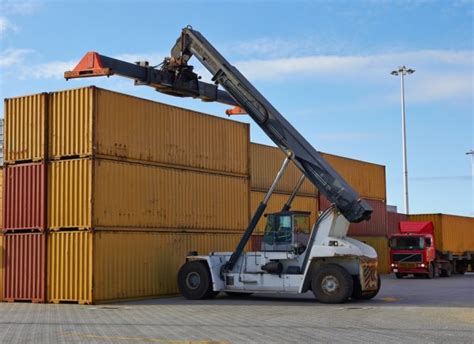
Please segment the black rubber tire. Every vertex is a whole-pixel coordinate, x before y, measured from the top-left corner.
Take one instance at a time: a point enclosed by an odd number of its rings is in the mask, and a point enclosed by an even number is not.
[[[403,273],[395,273],[395,275],[397,279],[401,279],[405,277],[407,275]]]
[[[433,264],[431,262],[429,266],[428,273],[424,276],[428,279],[432,279],[436,277],[436,270]]]
[[[377,295],[380,289],[381,285],[381,279],[379,273],[378,276],[378,285],[376,290],[367,292],[363,292],[361,289],[359,278],[356,276],[354,276],[353,281],[353,286],[352,299],[367,300],[371,299]]]
[[[353,281],[352,277],[346,269],[337,264],[330,263],[317,268],[313,273],[312,281],[311,282],[312,290],[317,300],[323,303],[328,303],[332,304],[337,303],[344,303],[349,299],[353,291]],[[336,288],[332,291],[326,289],[333,287]],[[323,282],[326,282],[326,288],[323,287]]]
[[[243,298],[251,296],[254,293],[244,292],[225,292],[229,297],[234,298]]]
[[[180,269],[178,273],[178,287],[180,292],[185,298],[194,300],[214,298],[218,293],[213,291],[212,286],[213,286],[210,272],[205,263],[198,261],[188,261]]]
[[[452,273],[452,269],[451,265],[448,265],[447,269],[441,269],[440,276],[443,277],[450,277]]]

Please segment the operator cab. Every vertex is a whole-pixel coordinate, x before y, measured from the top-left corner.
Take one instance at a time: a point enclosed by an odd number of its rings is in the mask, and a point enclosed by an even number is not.
[[[285,211],[277,213],[265,214],[267,221],[261,249],[262,251],[283,252],[293,252],[300,254],[304,252],[310,235],[310,212],[298,211]]]

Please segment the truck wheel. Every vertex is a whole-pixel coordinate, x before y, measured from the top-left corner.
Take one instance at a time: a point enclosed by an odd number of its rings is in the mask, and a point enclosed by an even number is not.
[[[397,279],[401,279],[407,275],[404,273],[395,273],[395,275]]]
[[[377,289],[373,291],[363,292],[361,289],[360,281],[358,277],[356,276],[354,277],[353,282],[354,286],[353,287],[352,298],[354,299],[367,300],[371,299],[377,295],[379,291],[381,286],[381,282],[380,275],[378,275],[378,284]]]
[[[178,273],[178,287],[180,292],[185,298],[195,300],[212,298],[216,296],[218,292],[214,292],[212,288],[212,279],[208,267],[200,261],[191,261],[184,264],[180,269]]]
[[[457,266],[456,267],[456,273],[462,275],[464,275],[465,274],[467,270],[467,266],[465,265],[459,265]]]
[[[346,302],[353,292],[353,282],[352,277],[346,269],[336,264],[327,264],[315,269],[311,282],[312,290],[317,300],[323,303],[342,303]]]
[[[243,298],[251,296],[254,293],[242,292],[225,292],[229,297],[234,298]]]
[[[452,268],[451,264],[447,264],[449,265],[445,268],[447,269],[442,269],[440,275],[442,277],[450,277],[452,273]]]
[[[426,278],[431,279],[435,278],[436,276],[436,270],[433,264],[431,262],[428,269],[428,275],[427,273]]]

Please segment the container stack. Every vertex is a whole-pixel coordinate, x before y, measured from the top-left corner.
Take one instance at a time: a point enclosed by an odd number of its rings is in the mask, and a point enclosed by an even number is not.
[[[379,257],[379,272],[384,273],[389,273],[389,263],[387,235],[386,187],[384,166],[374,164],[324,153],[320,153],[342,176],[372,207],[374,211],[371,220],[350,225],[348,235],[369,244],[377,250]],[[278,171],[285,156],[278,148],[256,144],[251,144],[251,208],[253,213],[270,186]],[[316,221],[319,214],[330,206],[329,201],[323,196],[318,191],[307,179],[300,189],[292,205],[292,209],[311,212],[311,224]],[[291,164],[278,186],[267,207],[267,213],[279,211],[286,201],[301,176],[301,172],[292,164]],[[264,217],[259,223],[253,237],[253,249],[260,249],[265,223]]]
[[[205,254],[214,249],[233,250],[249,220],[249,168],[248,164],[249,138],[248,125],[92,87],[31,96],[35,103],[28,97],[17,98],[17,106],[9,107],[10,100],[6,100],[6,111],[9,151],[19,155],[34,155],[29,162],[9,159],[4,180],[11,184],[12,200],[6,200],[5,220],[16,220],[19,224],[5,226],[5,299],[9,301],[19,300],[90,303],[173,294],[177,293],[176,274],[187,253],[193,249]],[[32,266],[30,270],[15,271],[15,257],[27,257],[26,262]],[[18,276],[25,272],[25,287],[20,288],[8,276]],[[32,290],[28,296],[10,295],[10,290]],[[20,117],[24,122],[14,126],[9,122]]]
[[[45,210],[46,194],[46,132],[47,94],[36,94],[38,95],[6,99],[4,105],[5,123],[4,160],[5,166],[3,174],[3,264],[4,268],[3,275],[4,280],[3,297],[4,301],[24,301],[45,302],[46,237],[45,233],[46,225]]]

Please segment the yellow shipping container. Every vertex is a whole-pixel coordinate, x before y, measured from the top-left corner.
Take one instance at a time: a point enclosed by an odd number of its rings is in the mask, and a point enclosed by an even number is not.
[[[50,233],[48,237],[47,265],[48,269],[47,286],[47,298],[49,302],[71,301],[88,304],[106,302],[117,300],[146,298],[177,294],[177,273],[188,252],[197,250],[199,254],[207,254],[213,251],[233,251],[241,236],[240,234],[215,233],[194,233],[101,231],[68,231]]]
[[[462,254],[465,252],[474,252],[474,217],[468,217],[443,214],[415,214],[407,216],[410,221],[432,221],[435,229],[435,245],[437,250],[444,252],[451,252],[457,254]]]
[[[386,183],[385,166],[333,155],[325,153],[321,153],[324,159],[358,192],[361,197],[380,200],[386,200]]]
[[[365,243],[372,247],[376,250],[378,257],[378,271],[382,274],[386,274],[390,273],[390,256],[389,252],[388,239],[385,237],[380,237],[358,236],[350,236],[355,239]]]
[[[2,233],[0,233],[0,301],[4,300],[3,299],[3,288],[4,268],[4,264],[3,260],[4,254],[3,241],[4,237]]]
[[[359,193],[361,197],[382,200],[386,200],[385,166],[370,163],[337,156],[324,153],[321,153],[324,159]],[[277,173],[285,156],[281,150],[275,147],[251,143],[251,188],[254,190],[265,191],[269,188]],[[296,185],[301,175],[299,169],[292,163],[277,187],[277,191],[286,192],[291,192]],[[300,189],[299,194],[316,194],[317,190],[307,179]]]
[[[249,174],[248,152],[249,148],[249,125],[131,96],[93,87],[50,93],[49,140],[50,157],[54,159],[73,156],[88,156],[107,157],[116,159],[174,165],[246,175]]]
[[[44,93],[34,95],[4,99],[4,159],[5,163],[12,163],[26,161],[38,161],[44,159],[46,150],[46,134],[47,102],[48,94]]]
[[[250,165],[251,170],[250,174],[251,182],[251,189],[257,191],[267,191],[270,187],[276,176],[286,155],[278,148],[259,144],[251,143],[250,152]],[[284,192],[291,193],[297,184],[302,174],[298,168],[292,163],[290,164],[281,180],[279,182],[276,189],[277,192]],[[316,189],[312,183],[307,180],[306,179],[299,190],[299,194],[316,195],[317,193]]]
[[[296,196],[292,204],[292,210],[305,211],[311,212],[310,218],[311,226],[313,225],[318,217],[318,201],[316,197]],[[274,193],[271,197],[266,209],[265,212],[267,214],[281,211],[283,206],[289,198],[289,194],[282,194]],[[260,203],[266,194],[262,192],[251,191],[251,216],[254,214]],[[258,223],[254,233],[263,233],[265,229],[266,218],[262,217]]]
[[[249,190],[247,178],[215,174],[102,159],[74,159],[51,162],[48,167],[48,227],[52,230],[71,228],[82,229],[111,227],[120,228],[158,228],[211,229],[241,231],[246,228],[249,218]]]

